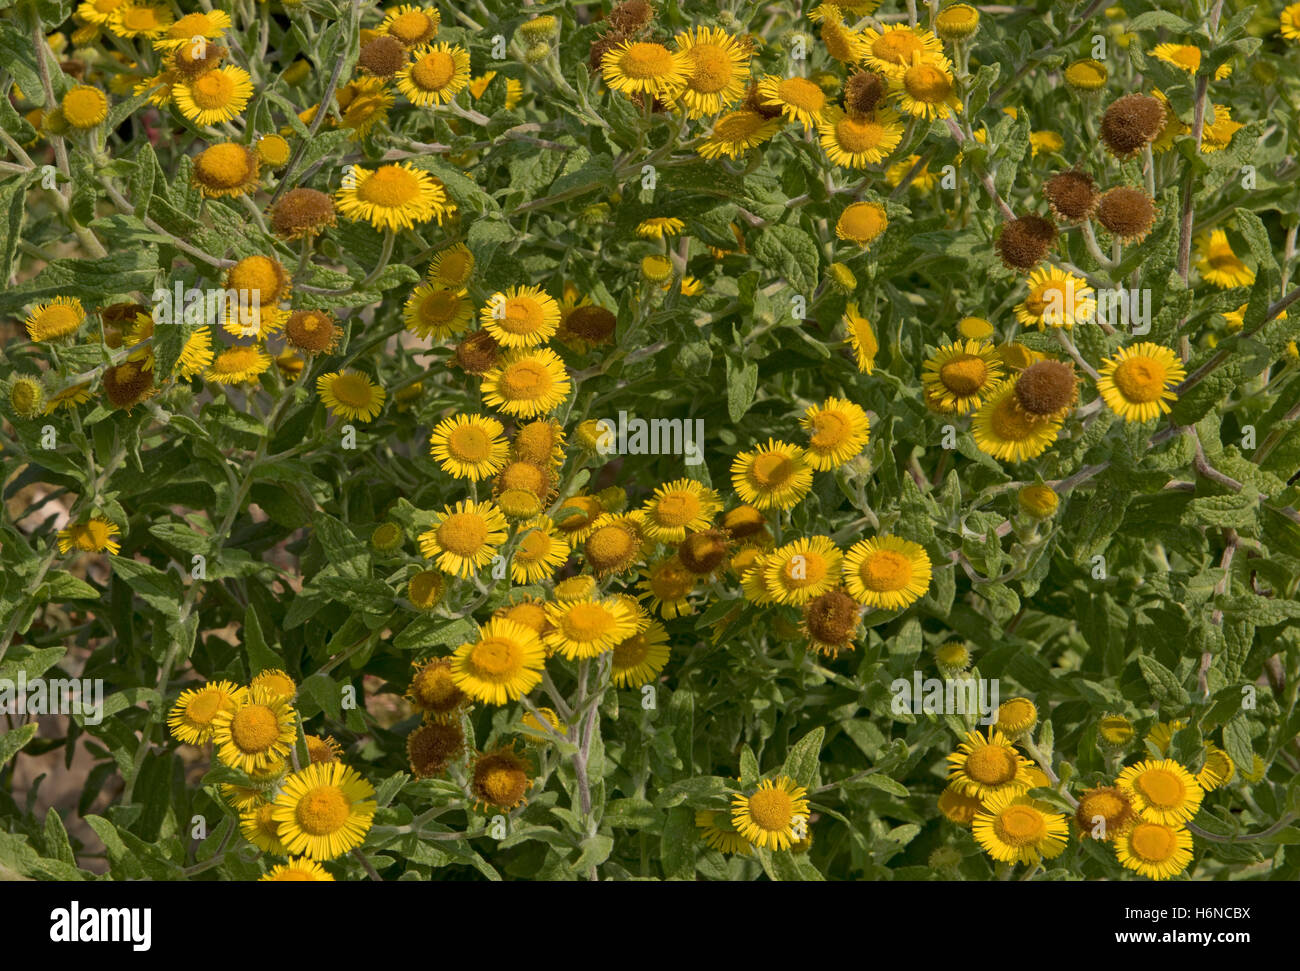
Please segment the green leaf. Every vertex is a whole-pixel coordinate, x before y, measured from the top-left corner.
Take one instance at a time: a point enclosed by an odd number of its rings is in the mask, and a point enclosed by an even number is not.
[[[39,726],[36,722],[30,722],[13,730],[0,735],[0,766],[12,758],[35,737]]]
[[[794,289],[793,295],[800,294],[810,301],[816,287],[820,271],[820,257],[817,245],[805,231],[793,225],[778,224],[765,227],[755,241],[753,253],[758,260],[785,278]]]
[[[756,361],[738,361],[730,355],[726,359],[727,383],[727,403],[729,416],[733,422],[739,421],[752,405],[758,385],[758,366]]]
[[[1146,656],[1139,656],[1137,660],[1141,672],[1149,687],[1152,698],[1158,702],[1179,707],[1185,707],[1190,701],[1188,693],[1171,671],[1154,659]]]
[[[818,774],[820,750],[825,736],[825,727],[818,727],[805,735],[791,748],[783,766],[782,774],[790,777],[800,786],[811,789]]]

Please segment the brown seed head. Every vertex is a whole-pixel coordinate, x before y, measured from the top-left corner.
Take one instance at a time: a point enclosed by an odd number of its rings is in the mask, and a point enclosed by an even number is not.
[[[291,190],[276,204],[271,213],[272,227],[276,234],[285,239],[297,239],[306,236],[313,236],[336,223],[334,204],[330,196],[317,190],[308,188],[296,188]]]
[[[1097,220],[1113,235],[1125,241],[1142,239],[1149,232],[1155,220],[1156,210],[1152,199],[1142,190],[1124,186],[1111,188],[1101,196],[1097,208]]]
[[[371,75],[384,78],[392,77],[407,64],[407,50],[395,37],[385,34],[375,38],[361,47],[358,59],[358,65]]]
[[[478,331],[469,335],[455,347],[455,363],[467,372],[476,375],[485,373],[495,365],[499,352],[499,344],[488,331]]]
[[[330,314],[317,310],[298,310],[289,315],[285,330],[286,337],[289,344],[307,354],[315,354],[331,351],[336,347],[341,336],[341,331]]]
[[[1053,360],[1044,360],[1031,365],[1020,374],[1014,388],[1014,395],[1021,409],[1029,415],[1037,418],[1055,415],[1072,405],[1077,395],[1077,379],[1072,368],[1067,364]]]
[[[858,71],[848,78],[845,84],[845,105],[850,112],[857,114],[870,114],[882,102],[886,93],[886,86],[883,80],[873,72],[865,71]]]
[[[1090,217],[1095,209],[1098,197],[1095,181],[1090,175],[1076,170],[1057,174],[1049,179],[1044,185],[1044,193],[1054,213],[1064,221],[1070,222],[1081,221]]]
[[[809,602],[804,609],[804,623],[811,637],[822,644],[835,646],[844,645],[851,637],[858,624],[859,612],[857,603],[844,590],[834,589],[820,595]]]
[[[607,18],[612,30],[627,35],[635,34],[649,26],[655,20],[655,10],[647,0],[626,0],[613,8]]]
[[[1027,214],[1004,224],[996,244],[1001,259],[1007,267],[1020,270],[1032,269],[1045,258],[1057,235],[1056,227],[1052,221],[1034,214]]]
[[[1165,109],[1159,100],[1147,95],[1134,93],[1123,96],[1112,103],[1104,112],[1100,130],[1102,141],[1117,158],[1124,159],[1132,157],[1160,134],[1165,122]]]

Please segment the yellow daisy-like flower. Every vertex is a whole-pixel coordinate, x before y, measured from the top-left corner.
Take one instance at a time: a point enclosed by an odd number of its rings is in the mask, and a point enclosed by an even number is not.
[[[743,108],[723,115],[714,123],[710,134],[696,151],[703,157],[711,160],[723,156],[734,159],[739,157],[749,150],[771,139],[781,128],[780,120],[773,118],[767,118],[757,112]]]
[[[25,321],[25,326],[31,341],[40,342],[64,339],[76,333],[86,318],[85,311],[79,299],[59,296],[48,302],[36,304]]]
[[[373,128],[385,121],[394,99],[383,78],[363,77],[351,82],[338,92],[338,101],[341,112],[340,126],[350,131],[350,139],[357,140],[364,138]]]
[[[518,545],[512,557],[510,566],[512,579],[515,583],[524,584],[536,583],[551,578],[557,569],[565,563],[569,556],[570,550],[566,540],[556,534],[553,521],[548,516],[540,516],[520,526],[518,532]]]
[[[503,425],[492,417],[459,414],[441,421],[430,435],[430,453],[438,462],[443,471],[455,477],[477,481],[494,475],[504,467],[510,449],[503,435]]]
[[[436,284],[423,283],[416,286],[403,308],[403,319],[407,330],[423,338],[445,339],[465,331],[473,316],[473,305],[466,290],[449,288]]]
[[[1140,815],[1147,820],[1172,826],[1176,826],[1194,817],[1199,809],[1205,792],[1190,772],[1179,763],[1171,759],[1158,760],[1145,760],[1122,770],[1116,781],[1116,786],[1130,795]]]
[[[1009,378],[992,387],[973,419],[972,432],[977,446],[986,453],[1003,461],[1020,462],[1037,457],[1055,442],[1063,421],[1060,415],[1041,418],[1027,414],[1018,404],[1015,394],[1015,379]]]
[[[1207,792],[1220,788],[1232,779],[1236,774],[1236,766],[1227,752],[1208,741],[1205,745],[1205,758],[1201,769],[1196,776],[1197,783]]]
[[[570,391],[571,383],[563,362],[555,352],[547,348],[516,349],[503,355],[485,375],[481,387],[484,403],[512,417],[533,417],[551,412],[566,399]]]
[[[820,36],[828,54],[837,61],[852,66],[862,61],[868,54],[871,45],[861,33],[846,26],[840,9],[837,5],[822,3],[808,14],[810,20],[821,23]]]
[[[1029,294],[1015,309],[1017,320],[1024,326],[1036,325],[1041,332],[1047,327],[1071,329],[1075,323],[1091,320],[1096,307],[1092,289],[1084,279],[1054,266],[1034,268],[1028,279]]]
[[[964,415],[978,408],[991,388],[999,382],[1003,375],[1001,361],[993,345],[979,340],[964,340],[942,346],[922,364],[922,378],[924,398],[928,408],[938,413]]]
[[[659,542],[678,543],[684,540],[687,532],[697,532],[707,528],[712,518],[721,508],[721,500],[715,491],[694,480],[683,478],[661,485],[643,506],[639,524],[646,537]]]
[[[764,557],[762,572],[763,583],[771,600],[778,603],[799,606],[838,585],[843,555],[828,536],[814,536],[799,539],[776,550]]]
[[[210,329],[205,326],[195,330],[187,338],[176,365],[179,375],[183,378],[191,378],[200,374],[212,364],[214,356]]]
[[[173,22],[173,16],[166,6],[157,6],[127,2],[113,10],[108,20],[108,29],[119,37],[130,39],[137,37],[152,39],[160,37]]]
[[[560,321],[560,308],[555,299],[536,286],[511,287],[505,292],[494,293],[480,311],[480,319],[484,330],[491,334],[501,346],[508,348],[533,347],[544,343],[554,335]]]
[[[1178,356],[1170,349],[1148,341],[1123,348],[1102,363],[1097,389],[1108,407],[1128,421],[1146,421],[1170,412],[1170,402],[1177,400],[1177,395],[1172,389],[1186,377],[1186,371]]]
[[[153,47],[157,50],[172,50],[189,45],[197,38],[218,39],[231,27],[231,18],[226,12],[218,10],[196,12],[185,15],[168,26],[161,36],[153,41]]]
[[[412,104],[424,107],[451,102],[457,94],[468,86],[470,81],[470,57],[468,51],[458,45],[443,43],[427,48],[397,74],[397,87]]]
[[[297,693],[297,684],[283,669],[268,669],[260,672],[251,679],[249,687],[250,691],[262,691],[268,696],[292,702]]]
[[[879,350],[879,344],[872,325],[851,302],[847,307],[842,319],[848,335],[847,339],[853,351],[858,370],[863,373],[872,374],[875,364],[875,357]]]
[[[1293,41],[1300,41],[1300,3],[1287,5],[1279,15],[1279,23],[1280,33],[1283,38]]]
[[[676,99],[684,105],[689,119],[714,114],[743,97],[750,74],[748,49],[720,28],[699,26],[676,34],[675,46],[685,59],[685,82]]]
[[[993,859],[1000,862],[1034,864],[1043,859],[1053,859],[1065,851],[1068,840],[1068,826],[1064,814],[1050,811],[1046,804],[1008,790],[990,795],[972,821],[973,837]]]
[[[335,197],[337,208],[346,218],[356,221],[366,221],[379,230],[407,229],[434,219],[440,224],[455,208],[441,183],[429,174],[406,163],[382,165],[373,172],[356,165],[351,167]]]
[[[212,739],[220,759],[224,764],[250,774],[265,769],[287,757],[295,743],[297,715],[287,700],[263,689],[240,692],[233,707],[218,710],[213,719]]]
[[[475,265],[475,258],[468,246],[463,243],[457,243],[437,253],[431,259],[426,276],[430,283],[449,288],[463,287],[471,278]]]
[[[477,640],[459,645],[451,660],[453,681],[466,695],[488,704],[503,705],[531,692],[541,682],[546,651],[536,631],[520,623],[503,618],[493,618],[481,627]]]
[[[80,22],[98,27],[106,25],[114,11],[124,4],[128,0],[84,0],[77,7],[74,14],[75,19]]]
[[[627,95],[638,94],[650,94],[662,101],[668,102],[675,98],[687,84],[691,66],[686,54],[680,51],[672,51],[658,43],[626,40],[602,54],[601,69],[604,81],[613,90]]]
[[[774,780],[763,780],[751,795],[735,795],[731,812],[733,827],[753,845],[774,850],[787,850],[795,840],[806,834],[809,807],[806,789],[787,776],[781,776]]]
[[[1186,828],[1150,820],[1142,820],[1116,838],[1115,845],[1117,858],[1121,865],[1153,880],[1164,880],[1183,872],[1191,862],[1193,845],[1191,833]]]
[[[544,635],[546,646],[570,660],[596,657],[613,649],[615,645],[638,633],[647,626],[647,619],[629,606],[628,601],[621,597],[609,597],[598,600],[580,600],[548,604],[546,610],[553,629]]]
[[[270,803],[265,803],[240,812],[240,831],[249,842],[264,852],[280,856],[289,856],[288,851],[279,838],[279,824],[273,817],[275,806]]]
[[[244,690],[228,680],[207,683],[199,688],[186,690],[181,693],[168,715],[168,728],[173,737],[183,743],[198,746],[210,740],[214,732],[214,720],[218,712],[224,710],[233,711],[237,706],[239,697]]]
[[[362,372],[346,370],[341,372],[333,372],[320,376],[317,381],[317,389],[322,401],[334,416],[348,420],[371,421],[381,412],[386,396],[385,390]]]
[[[435,658],[427,661],[417,661],[412,664],[416,671],[405,695],[414,708],[424,713],[426,722],[447,723],[455,721],[468,700],[466,695],[456,683],[452,661],[446,658]]]
[[[961,111],[961,100],[956,91],[952,63],[944,57],[923,58],[921,54],[914,54],[911,65],[891,79],[891,90],[902,111],[914,117],[927,120],[947,118]]]
[[[767,107],[780,108],[783,117],[800,124],[807,130],[815,127],[822,121],[827,102],[827,95],[817,84],[807,78],[796,76],[784,79],[769,74],[758,84],[757,95],[761,104]]]
[[[1231,110],[1229,106],[1211,104],[1207,109],[1203,131],[1201,149],[1201,153],[1210,153],[1223,150],[1230,145],[1233,135],[1245,126],[1231,118]]]
[[[276,865],[259,878],[259,882],[294,882],[335,881],[335,877],[327,872],[319,863],[305,858],[290,858],[287,863]]]
[[[1155,46],[1149,53],[1158,59],[1194,75],[1199,70],[1202,59],[1202,51],[1197,46],[1169,43],[1162,43]],[[1231,75],[1232,69],[1230,63],[1224,63],[1215,71],[1215,80],[1223,80]]]
[[[322,737],[310,734],[305,734],[304,739],[310,762],[335,762],[340,760],[342,753],[342,749],[338,742],[331,736]]]
[[[507,111],[518,105],[522,98],[523,90],[521,82],[512,78],[504,78],[503,81],[506,86],[506,92],[504,106]],[[476,99],[482,98],[493,80],[498,74],[494,71],[488,71],[483,75],[473,79],[469,85],[470,94]]]
[[[1042,152],[1052,153],[1059,152],[1064,148],[1064,139],[1059,133],[1051,131],[1036,131],[1030,133],[1031,157],[1036,157]]]
[[[1038,722],[1038,710],[1030,699],[1017,697],[1002,703],[997,710],[996,727],[1010,737],[1020,736],[1031,731]]]
[[[667,632],[661,623],[651,619],[645,629],[620,641],[613,647],[612,656],[611,679],[615,686],[621,688],[637,688],[657,680],[670,658]]]
[[[943,47],[939,39],[928,31],[904,25],[883,26],[879,31],[873,28],[866,29],[863,35],[867,48],[865,59],[867,66],[889,78],[901,76],[905,70],[913,64],[916,57],[937,61],[943,58]]]
[[[891,535],[882,535],[871,539],[859,541],[846,554],[843,564],[843,578],[848,591],[858,602],[877,609],[902,610],[928,592],[932,574],[931,560],[923,547],[916,543]]]
[[[939,796],[937,802],[938,807],[947,819],[959,826],[970,827],[976,816],[983,808],[983,803],[981,799],[975,796],[966,795],[953,785],[949,785]]]
[[[211,145],[195,157],[192,182],[204,197],[212,198],[237,197],[254,191],[260,183],[260,160],[256,152],[244,145],[228,142]]]
[[[743,501],[760,509],[788,509],[799,503],[809,492],[813,478],[813,470],[803,448],[770,438],[767,445],[738,454],[733,461],[731,469],[733,487]]]
[[[171,88],[173,100],[183,116],[201,126],[211,126],[234,119],[244,110],[254,91],[248,71],[233,65],[224,66],[205,72],[192,80],[177,81]]]
[[[715,811],[695,811],[695,825],[701,832],[701,839],[709,846],[726,855],[752,856],[752,845],[732,827],[725,812]]]
[[[672,556],[653,564],[637,586],[642,592],[639,596],[648,602],[650,609],[666,619],[693,613],[694,608],[688,599],[696,586],[698,577],[682,563],[678,557]]]
[[[506,538],[508,527],[504,516],[494,504],[488,501],[463,500],[454,507],[448,506],[440,513],[436,513],[433,527],[419,535],[418,541],[423,555],[428,559],[434,559],[440,570],[453,575],[468,578],[491,561]]]
[[[424,8],[403,4],[388,12],[378,29],[378,33],[387,34],[395,38],[409,50],[422,47],[436,36],[440,22],[440,12],[435,8]]]
[[[1208,237],[1203,235],[1197,241],[1197,268],[1204,280],[1217,288],[1224,289],[1252,285],[1255,280],[1255,272],[1236,256],[1224,230],[1214,230]]]
[[[355,770],[338,762],[311,764],[288,776],[275,799],[271,819],[279,825],[278,836],[290,854],[304,855],[314,860],[332,860],[363,844],[377,808],[374,787]]]
[[[94,128],[104,121],[108,114],[109,103],[106,95],[97,88],[86,85],[75,85],[66,92],[61,101],[62,117],[72,127],[84,130]]]
[[[854,202],[844,209],[837,220],[835,231],[838,238],[856,243],[860,246],[868,246],[883,234],[888,227],[888,216],[884,206],[874,202]]]
[[[901,184],[913,167],[921,160],[921,156],[913,154],[889,166],[886,170],[885,176],[887,184],[895,187]],[[917,190],[924,195],[930,193],[939,182],[939,176],[930,171],[928,162],[922,164],[920,168],[910,183],[910,188]]]
[[[96,516],[82,523],[71,524],[57,532],[58,547],[61,554],[65,554],[74,549],[80,552],[91,553],[108,552],[116,555],[120,549],[120,543],[115,537],[121,534],[120,528],[110,520]]]
[[[1090,58],[1073,61],[1064,69],[1063,76],[1069,86],[1082,91],[1096,91],[1104,87],[1108,79],[1109,73],[1107,66],[1103,62]]]
[[[674,217],[653,217],[642,221],[637,225],[636,230],[637,235],[646,239],[663,239],[669,236],[679,235],[686,229],[685,224],[681,219]]]
[[[205,379],[221,384],[232,385],[256,382],[258,377],[271,366],[271,358],[259,345],[230,347],[217,354],[204,374]]]
[[[1005,793],[1020,795],[1032,786],[1028,762],[1015,748],[1011,741],[999,731],[990,727],[986,736],[977,731],[968,731],[956,751],[948,756],[950,786],[962,794],[986,800],[993,796]]]
[[[833,105],[826,108],[817,126],[822,147],[832,163],[853,168],[864,168],[868,163],[875,164],[882,162],[901,142],[903,131],[898,114],[886,106],[880,107],[870,115],[857,116],[846,113],[842,108]]]

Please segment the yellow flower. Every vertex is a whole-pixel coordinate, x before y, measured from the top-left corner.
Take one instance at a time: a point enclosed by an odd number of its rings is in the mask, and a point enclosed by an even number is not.
[[[1001,862],[1034,864],[1043,859],[1052,859],[1064,852],[1068,839],[1068,827],[1064,814],[1049,811],[1048,805],[1009,790],[991,794],[973,819],[972,832],[977,842],[993,859]]]
[[[684,540],[688,531],[696,532],[707,528],[712,518],[721,508],[721,501],[715,491],[694,480],[682,478],[659,486],[643,507],[639,523],[646,536],[652,540],[668,543],[679,543]]]
[[[462,287],[470,281],[475,265],[475,258],[471,250],[463,243],[456,243],[436,253],[430,261],[426,276],[430,283],[450,288]]]
[[[529,762],[514,751],[512,743],[481,754],[476,760],[471,774],[470,789],[478,807],[486,811],[491,807],[502,809],[511,809],[524,803],[527,791],[532,785]]]
[[[485,375],[481,387],[484,403],[512,417],[532,417],[554,411],[569,395],[571,383],[562,360],[548,348],[516,349],[503,355]]]
[[[838,585],[843,556],[828,536],[814,536],[807,538],[801,538],[774,551],[763,559],[762,580],[770,599],[778,603],[799,606]]]
[[[1060,152],[1064,147],[1064,140],[1059,133],[1051,131],[1038,131],[1030,133],[1031,157],[1035,157],[1042,151],[1050,153]]]
[[[736,455],[731,468],[733,486],[743,501],[763,510],[774,508],[788,509],[799,503],[812,487],[813,471],[802,448],[770,438],[767,445]]]
[[[152,39],[160,37],[173,22],[173,16],[166,6],[155,6],[144,3],[126,2],[114,9],[108,19],[108,27],[111,32],[126,39],[141,37]]]
[[[1031,731],[1038,722],[1038,711],[1033,702],[1025,698],[1012,698],[1000,705],[997,711],[995,726],[1010,737],[1018,737]]]
[[[1210,153],[1222,150],[1228,147],[1234,134],[1245,126],[1231,118],[1231,109],[1224,105],[1210,105],[1207,110],[1203,128],[1201,153]]]
[[[620,44],[604,53],[601,62],[602,75],[605,82],[612,90],[628,95],[637,94],[650,94],[662,101],[669,102],[678,95],[687,83],[692,64],[682,51],[671,51],[659,43],[625,40]]]
[[[434,429],[430,438],[430,453],[438,462],[443,471],[457,478],[467,478],[474,482],[498,473],[504,465],[508,452],[508,446],[503,436],[503,426],[495,418],[460,414],[443,420]]]
[[[470,697],[489,704],[502,705],[526,695],[541,682],[546,652],[536,632],[520,623],[502,618],[493,618],[483,625],[476,640],[460,644],[452,658],[452,677],[457,687]]]
[[[1117,858],[1121,865],[1151,879],[1163,880],[1183,872],[1191,862],[1193,842],[1190,832],[1182,827],[1144,819],[1116,838],[1115,843]]]
[[[1108,78],[1108,69],[1104,63],[1091,58],[1073,61],[1064,71],[1064,78],[1069,86],[1082,91],[1096,91],[1105,86]]]
[[[288,851],[279,838],[279,823],[274,820],[273,815],[275,808],[270,802],[246,809],[240,813],[240,831],[249,842],[264,852],[280,856],[289,856]]]
[[[259,878],[259,882],[294,881],[302,882],[321,881],[335,881],[335,878],[316,862],[305,858],[290,858],[287,863],[276,865]]]
[[[168,26],[161,36],[153,41],[153,47],[157,50],[172,50],[190,45],[196,38],[219,39],[223,32],[231,28],[231,18],[226,12],[218,10],[196,12],[185,15]]]
[[[867,45],[866,65],[889,78],[900,77],[907,68],[913,65],[915,57],[937,61],[943,58],[943,48],[939,39],[928,31],[903,25],[883,27],[878,31],[873,28],[867,28],[863,35]]]
[[[983,801],[1000,794],[1020,795],[1030,788],[1029,764],[1006,736],[991,727],[986,736],[974,730],[967,733],[956,752],[947,756],[950,786],[962,794],[979,798]]]
[[[85,85],[75,85],[68,90],[61,102],[62,114],[67,123],[76,128],[84,130],[94,128],[104,121],[108,113],[109,105],[107,97],[99,89]]]
[[[334,416],[348,420],[371,421],[381,412],[386,396],[386,391],[362,372],[346,370],[322,375],[317,379],[317,389],[322,401]]]
[[[210,198],[234,197],[246,194],[256,189],[259,184],[260,159],[255,151],[243,145],[228,142],[211,145],[194,159],[193,183],[203,196]]]
[[[978,408],[991,388],[1003,377],[1001,363],[994,346],[980,340],[965,340],[941,346],[922,365],[922,379],[924,398],[928,407],[937,413],[963,415]]]
[[[886,210],[880,204],[872,202],[855,202],[846,207],[838,218],[835,229],[838,238],[854,242],[861,246],[867,246],[882,235],[888,227],[888,218]]]
[[[685,229],[685,224],[681,219],[674,217],[653,217],[642,221],[637,225],[636,230],[637,235],[646,239],[663,239],[669,236],[680,235]]]
[[[40,342],[63,339],[75,334],[85,319],[85,312],[79,299],[59,296],[46,303],[41,303],[34,306],[25,323],[28,335],[34,342]]]
[[[892,109],[882,106],[870,115],[858,116],[848,114],[842,109],[833,105],[826,108],[817,126],[823,150],[834,164],[855,168],[863,168],[869,163],[875,164],[883,161],[900,143],[903,131],[898,115]]]
[[[265,769],[288,757],[296,737],[297,714],[286,699],[264,689],[253,689],[237,694],[233,707],[220,709],[214,717],[212,739],[220,759],[227,766],[249,773]]]
[[[822,120],[827,100],[825,92],[811,80],[798,76],[783,79],[769,74],[758,84],[757,93],[760,102],[764,107],[780,108],[783,117],[801,124],[806,130],[816,127]]]
[[[426,722],[445,723],[454,721],[467,702],[467,696],[457,684],[452,660],[445,658],[436,658],[426,661],[418,661],[413,664],[416,671],[405,695],[415,709],[424,713]]]
[[[1041,519],[1048,518],[1054,514],[1060,502],[1058,493],[1050,487],[1042,484],[1031,484],[1023,487],[1019,490],[1017,496],[1018,504],[1022,511],[1033,517]]]
[[[214,720],[218,712],[224,710],[233,711],[237,706],[238,698],[244,690],[227,679],[208,683],[197,689],[187,689],[180,694],[169,713],[168,722],[169,731],[180,742],[192,745],[199,745],[210,740],[214,732]]]
[[[376,811],[373,786],[353,769],[338,762],[311,764],[289,775],[275,799],[271,819],[279,825],[278,836],[290,853],[304,855],[314,860],[330,860],[349,852],[363,843]]]
[[[1252,285],[1255,280],[1255,272],[1236,256],[1224,230],[1214,230],[1208,237],[1203,235],[1197,239],[1197,268],[1204,280],[1217,288],[1224,289]]]
[[[806,834],[809,809],[806,789],[787,776],[782,776],[774,780],[764,780],[752,794],[733,796],[732,823],[736,830],[754,845],[775,850],[788,850],[793,842]]]
[[[560,319],[560,309],[555,299],[536,286],[516,287],[494,294],[480,311],[480,318],[483,328],[493,336],[501,346],[508,348],[531,347],[544,343],[556,332]]]
[[[409,50],[422,47],[436,36],[440,22],[440,12],[435,8],[422,8],[404,4],[388,12],[378,29],[379,33],[385,33],[395,38]]]
[[[511,559],[511,576],[514,583],[525,584],[535,583],[551,578],[557,569],[565,563],[569,555],[569,547],[564,539],[556,535],[553,521],[548,516],[540,516],[520,526],[517,534],[519,538],[517,548]]]
[[[382,165],[373,172],[358,166],[351,167],[335,197],[337,208],[347,219],[367,221],[378,230],[408,229],[434,219],[440,224],[457,208],[449,199],[442,184],[426,172],[404,163]]]
[[[217,354],[205,373],[205,379],[221,384],[240,384],[256,382],[258,376],[267,370],[271,364],[271,358],[259,345],[230,347]]]
[[[760,144],[772,138],[781,128],[780,120],[765,117],[757,112],[742,108],[721,116],[713,125],[711,133],[696,151],[704,158],[713,159],[723,156],[734,159]]]
[[[689,599],[697,583],[697,576],[676,555],[653,564],[637,586],[642,592],[639,597],[648,602],[650,609],[666,619],[693,613],[694,608]]]
[[[689,119],[715,114],[744,96],[746,83],[750,77],[748,51],[733,37],[717,27],[699,26],[676,34],[674,44],[684,57],[686,81],[676,98],[685,106]]]
[[[1146,421],[1170,412],[1170,403],[1178,398],[1172,389],[1186,377],[1186,372],[1177,355],[1170,349],[1148,341],[1120,349],[1115,356],[1105,360],[1100,369],[1101,378],[1097,384],[1098,391],[1108,406],[1127,421]]]
[[[249,73],[236,66],[226,65],[206,72],[193,79],[175,82],[171,90],[175,104],[185,118],[201,126],[215,125],[235,118],[243,111],[252,95],[253,89]]]
[[[548,619],[554,628],[543,637],[548,647],[570,660],[596,657],[613,649],[615,645],[639,632],[647,626],[648,621],[631,608],[626,600],[620,597],[610,597],[598,600],[582,600],[548,604],[546,608]]]
[[[860,541],[850,548],[843,561],[843,578],[848,591],[858,602],[876,609],[902,610],[928,592],[932,574],[931,562],[927,553],[919,544],[888,534]]]
[[[420,534],[419,542],[423,555],[428,559],[435,559],[438,568],[452,575],[468,578],[492,560],[498,548],[507,538],[507,524],[500,510],[492,503],[463,500],[454,507],[448,506],[440,513],[435,513],[433,527]]]
[[[1058,415],[1044,417],[1032,416],[1019,407],[1015,394],[1015,379],[1005,379],[991,389],[974,417],[972,431],[977,446],[987,454],[1004,461],[1021,462],[1038,456],[1054,443],[1062,423],[1062,416]]]
[[[120,528],[110,520],[97,516],[80,523],[71,524],[57,532],[57,540],[60,553],[65,554],[74,549],[80,552],[97,553],[106,551],[116,555],[120,549],[120,543],[115,537],[121,534]]]
[[[1119,775],[1116,782],[1117,787],[1129,794],[1141,816],[1148,821],[1176,826],[1194,817],[1199,808],[1205,792],[1185,767],[1171,759],[1145,760],[1124,769]]]
[[[954,784],[950,784],[940,795],[937,802],[938,807],[947,819],[959,826],[970,827],[977,814],[983,809],[983,803],[980,798],[964,794]]]
[[[961,100],[956,93],[952,64],[943,55],[924,59],[920,53],[914,54],[911,64],[900,74],[891,78],[891,90],[902,111],[916,118],[941,120],[961,111]]]
[[[1280,33],[1283,38],[1293,41],[1300,41],[1300,2],[1289,5],[1283,9],[1279,16]]]
[[[701,838],[706,844],[723,854],[745,856],[752,855],[751,844],[732,827],[726,813],[719,811],[695,811],[695,825],[701,832]]]
[[[440,340],[464,332],[472,319],[473,308],[466,290],[448,288],[434,284],[423,283],[416,286],[403,308],[403,319],[407,330],[423,338],[433,337]]]
[[[921,155],[913,154],[889,166],[886,170],[886,183],[895,187],[901,184],[914,167],[921,159]],[[927,163],[922,164],[910,184],[910,188],[914,188],[924,195],[932,191],[939,181],[939,177],[930,171]]]
[[[1054,266],[1035,268],[1028,277],[1029,294],[1015,309],[1016,318],[1025,326],[1036,325],[1041,332],[1047,327],[1071,329],[1075,323],[1090,320],[1095,310],[1095,302],[1092,298],[1093,290],[1084,279]]]
[[[443,43],[425,49],[412,63],[405,66],[397,75],[397,87],[412,104],[424,107],[451,102],[457,94],[468,86],[470,79],[470,57],[468,52],[458,45]]]
[[[847,331],[849,343],[854,352],[857,367],[860,372],[871,374],[874,369],[875,357],[879,350],[879,344],[870,322],[862,316],[855,305],[850,302],[842,319]]]
[[[657,621],[650,621],[644,630],[627,637],[615,644],[612,653],[611,680],[618,688],[638,688],[657,679],[669,660],[668,634],[662,624]]]
[[[845,399],[830,397],[822,405],[809,405],[799,422],[809,436],[809,443],[805,451],[806,460],[814,469],[827,470],[839,467],[858,455],[867,445],[869,437],[869,418],[860,406]]]

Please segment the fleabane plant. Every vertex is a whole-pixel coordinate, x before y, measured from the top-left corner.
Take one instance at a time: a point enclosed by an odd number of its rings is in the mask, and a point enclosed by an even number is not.
[[[1296,268],[1300,4],[1208,3],[840,4],[414,2],[384,8],[367,0],[157,4],[139,0],[19,0],[0,14],[1,436],[5,504],[0,529],[1,869],[33,878],[372,879],[1294,879],[1299,876],[1300,394]],[[102,703],[56,707],[70,681],[103,687]]]

